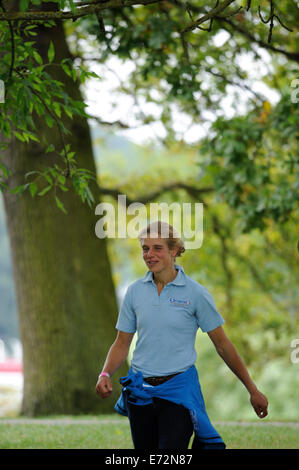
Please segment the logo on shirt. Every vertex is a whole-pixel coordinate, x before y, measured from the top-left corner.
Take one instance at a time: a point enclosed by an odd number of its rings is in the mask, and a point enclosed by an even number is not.
[[[190,304],[190,300],[182,300],[173,298],[169,298],[169,301],[171,305],[176,306],[186,306]]]

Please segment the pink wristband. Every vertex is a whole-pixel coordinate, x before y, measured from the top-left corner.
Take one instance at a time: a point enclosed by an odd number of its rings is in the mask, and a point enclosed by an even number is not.
[[[99,378],[103,376],[108,376],[106,377],[110,378],[110,374],[106,372],[102,372],[101,374],[100,372]]]

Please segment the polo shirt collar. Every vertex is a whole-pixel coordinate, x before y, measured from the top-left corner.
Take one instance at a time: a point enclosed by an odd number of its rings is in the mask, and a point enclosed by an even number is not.
[[[179,265],[175,264],[174,267],[179,270],[178,271],[176,278],[172,281],[167,284],[180,285],[184,285],[186,284],[185,279],[185,275],[183,267]],[[147,282],[154,281],[153,276],[153,274],[149,269],[146,274],[142,280],[142,282]]]

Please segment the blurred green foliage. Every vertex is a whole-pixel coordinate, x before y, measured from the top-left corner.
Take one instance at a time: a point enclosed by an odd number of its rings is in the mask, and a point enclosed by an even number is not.
[[[211,32],[199,30],[182,34],[181,29],[216,3],[212,0],[203,5],[193,1],[187,9],[178,2],[163,2],[145,7],[104,10],[102,18],[106,28],[105,36],[95,15],[65,24],[72,52],[84,65],[64,60],[60,65],[69,77],[84,83],[86,78],[97,77],[84,63],[87,40],[99,63],[106,65],[112,56],[135,64],[127,81],[120,80],[119,91],[134,98],[134,124],[149,124],[158,120],[166,132],[162,140],[167,150],[139,149],[137,160],[130,162],[130,154],[108,152],[103,148],[99,155],[100,184],[127,195],[133,200],[157,190],[161,194],[150,202],[204,202],[204,240],[201,249],[187,251],[177,262],[182,263],[187,274],[208,288],[226,322],[225,328],[260,386],[270,395],[270,405],[278,419],[298,419],[294,395],[298,382],[298,364],[290,363],[290,341],[299,336],[298,309],[298,222],[298,105],[290,99],[290,83],[299,73],[299,59],[297,50],[299,9],[295,2],[288,0],[280,4],[277,12],[293,32],[288,33],[281,23],[275,25],[270,46],[267,42],[270,27],[258,19],[257,6],[252,4],[251,10],[226,18],[216,18]],[[38,115],[46,114],[49,128],[56,124],[62,135],[62,149],[54,149],[45,142],[45,153],[57,151],[63,162],[63,167],[49,168],[42,176],[30,171],[30,181],[14,190],[19,193],[28,188],[33,198],[37,192],[35,178],[42,177],[47,184],[40,196],[57,185],[64,189],[65,178],[71,167],[75,189],[82,199],[93,202],[87,183],[93,177],[83,169],[76,168],[75,155],[63,140],[68,132],[61,117],[86,116],[83,103],[71,101],[60,83],[53,81],[47,71],[56,56],[50,43],[46,62],[33,49],[34,32],[32,25],[26,26],[28,42],[15,32],[15,71],[11,67],[11,51],[5,51],[10,39],[8,26],[4,21],[0,31],[2,42],[0,76],[5,80],[7,92],[0,128],[7,140],[12,137],[13,125],[17,126],[14,136],[23,142],[39,139],[31,115],[34,109]],[[211,414],[224,417],[249,416],[250,408],[247,402],[246,393],[204,339],[199,335],[199,369]],[[146,272],[137,240],[109,239],[108,245],[115,283],[121,289]],[[177,131],[176,120],[178,111],[194,123],[204,127],[211,116],[205,141],[199,137],[194,145],[186,145],[183,131]],[[258,68],[257,77],[280,95],[277,104],[270,103],[262,93],[255,90],[252,74],[241,65],[247,58]],[[197,197],[182,189],[161,192],[161,186],[177,181],[198,187],[209,185],[214,190]],[[138,100],[156,105],[157,115],[138,111]],[[7,168],[1,163],[1,188],[6,189]],[[230,95],[234,117],[227,118],[225,101]],[[267,18],[270,2],[262,2],[262,14]],[[104,195],[101,199],[116,204],[114,198]],[[60,0],[59,7],[74,5]],[[29,6],[25,0],[21,2],[23,11]],[[63,210],[63,202],[57,201],[58,206]]]
[[[258,386],[269,397],[270,420],[299,420],[296,392],[299,384],[298,364],[293,364],[290,359],[292,339],[299,337],[298,296],[297,284],[298,274],[298,255],[297,251],[298,229],[295,218],[279,224],[270,219],[263,230],[256,228],[247,233],[243,233],[238,210],[209,193],[204,195],[204,235],[202,248],[187,251],[175,261],[182,265],[186,273],[207,288],[214,297],[217,307],[225,319],[224,329],[237,348]],[[148,190],[153,191],[169,181],[187,181],[191,185],[196,185],[197,175],[194,170],[198,155],[196,150],[177,145],[170,151],[163,152],[150,148],[140,149],[138,166],[130,160],[130,151],[122,153],[118,151],[109,152],[105,146],[97,153],[101,173],[100,177],[107,187],[118,188],[118,192],[136,200]],[[197,336],[198,370],[208,410],[214,419],[250,420],[258,419],[251,407],[247,391],[217,354],[207,335],[199,331]],[[108,248],[115,281],[120,293],[119,298],[120,303],[127,286],[137,278],[143,276],[147,269],[143,261],[139,242],[135,239],[117,239],[108,239]],[[189,194],[182,189],[162,193],[154,202],[194,202]],[[114,204],[117,213],[116,199],[103,195],[102,200]],[[130,358],[135,345],[136,337],[131,347]]]
[[[202,168],[201,180],[205,181],[205,175],[211,179],[220,199],[225,200],[230,207],[236,209],[240,217],[243,231],[249,231],[256,227],[264,229],[270,221],[283,222],[288,220],[291,214],[298,210],[299,192],[299,108],[297,103],[293,102],[290,91],[282,96],[278,104],[272,109],[270,103],[266,101],[261,109],[257,109],[244,116],[238,116],[231,119],[218,118],[213,125],[209,135],[200,146],[200,154],[204,156]]]

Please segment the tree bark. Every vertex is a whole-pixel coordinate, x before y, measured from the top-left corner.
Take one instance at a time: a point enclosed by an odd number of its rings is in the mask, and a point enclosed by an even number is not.
[[[32,197],[27,191],[20,196],[4,193],[5,209],[10,240],[18,306],[20,332],[23,350],[24,392],[22,414],[32,416],[55,414],[105,413],[112,411],[120,392],[118,377],[126,372],[125,364],[113,377],[114,391],[110,400],[102,400],[95,394],[95,385],[107,353],[116,335],[117,304],[105,239],[98,239],[95,234],[96,219],[94,209],[81,201],[68,182],[70,191],[58,193],[68,213],[64,214],[57,206],[52,194]],[[34,117],[40,132],[40,144],[35,142],[27,145],[13,138],[2,160],[13,173],[8,182],[11,188],[24,183],[24,175],[31,170],[42,170],[58,161],[54,154],[45,154],[44,138],[59,148],[60,142],[56,126],[50,129],[43,119]],[[79,167],[95,171],[91,140],[87,120],[75,117],[73,121],[63,119],[71,134],[65,138],[75,152]],[[36,47],[46,63],[50,39],[54,44],[56,53],[55,62],[70,56],[62,24],[58,23],[56,27],[46,28],[41,25],[37,26]],[[75,99],[82,99],[78,84],[65,75],[61,68],[53,66],[47,70],[53,77],[65,83],[67,92]],[[96,196],[97,203],[100,202],[98,187]]]

